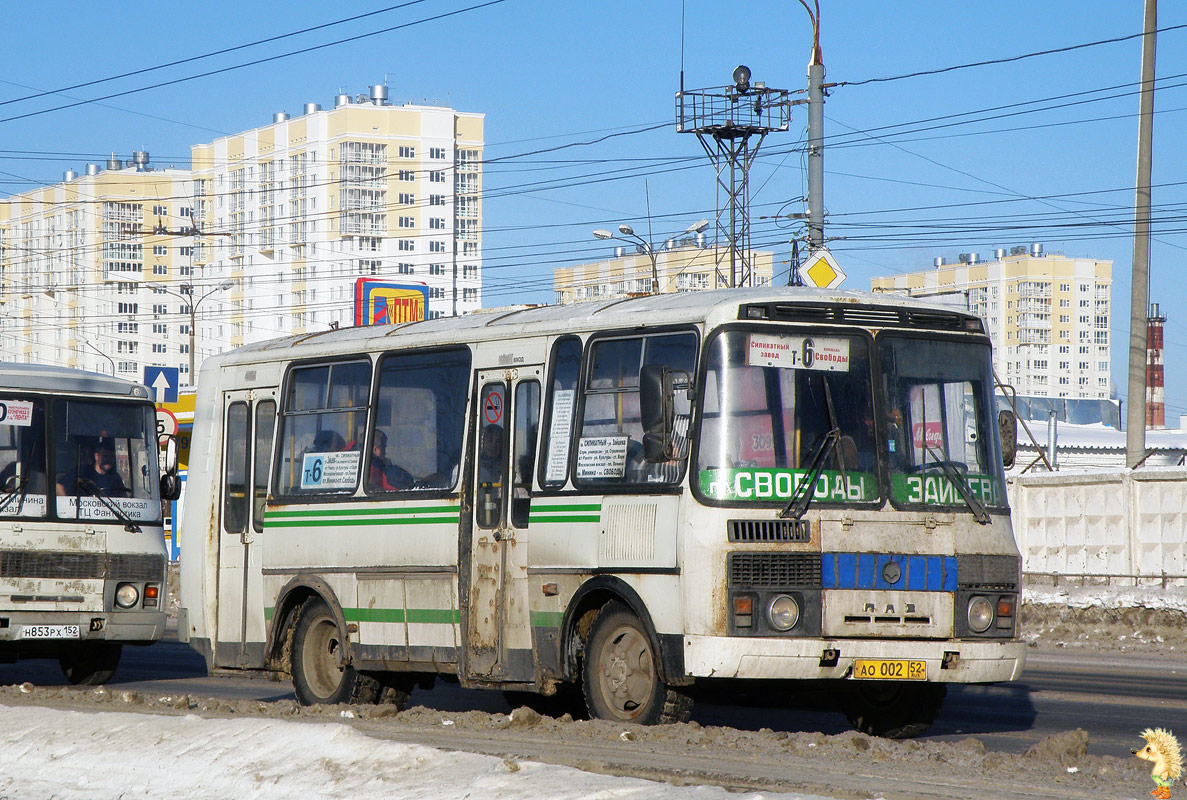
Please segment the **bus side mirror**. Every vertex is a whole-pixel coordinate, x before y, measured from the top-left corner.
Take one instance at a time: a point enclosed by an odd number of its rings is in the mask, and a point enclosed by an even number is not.
[[[180,496],[181,484],[178,474],[179,459],[178,441],[176,435],[168,435],[160,438],[164,440],[164,449],[162,473],[160,479],[160,493],[163,500],[176,500]]]
[[[998,415],[998,421],[1000,436],[1003,466],[1009,468],[1013,466],[1016,458],[1017,450],[1017,419],[1015,414],[1008,410],[1001,410]]]
[[[639,399],[641,420],[643,428],[643,456],[647,462],[665,462],[673,459],[671,436],[674,416],[674,383],[671,369],[664,365],[646,365],[641,368],[639,382],[640,395]]]

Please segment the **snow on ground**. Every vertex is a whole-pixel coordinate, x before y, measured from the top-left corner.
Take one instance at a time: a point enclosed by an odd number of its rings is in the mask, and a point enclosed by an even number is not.
[[[1081,608],[1129,609],[1138,608],[1175,611],[1187,613],[1187,586],[1162,586],[1160,582],[1140,586],[1112,584],[1079,586],[1071,585],[1045,585],[1025,584],[1022,595],[1024,603]]]
[[[131,800],[135,798],[270,800],[349,798],[353,800],[403,800],[447,798],[582,800],[761,800],[828,800],[814,795],[763,793],[734,794],[718,787],[678,787],[656,782],[588,773],[565,767],[376,740],[345,725],[265,719],[211,719],[190,715],[176,717],[114,712],[86,713],[38,707],[0,706],[5,724],[0,734],[0,800]]]

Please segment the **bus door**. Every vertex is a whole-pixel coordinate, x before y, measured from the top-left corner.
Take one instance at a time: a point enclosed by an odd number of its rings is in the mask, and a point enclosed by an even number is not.
[[[470,558],[469,615],[465,640],[468,676],[479,678],[497,678],[510,681],[531,681],[533,673],[527,591],[527,531],[539,425],[542,367],[532,366],[478,372],[479,400],[476,409],[473,497],[474,520]]]
[[[215,642],[215,664],[220,667],[241,668],[262,666],[265,635],[264,606],[260,551],[276,413],[276,393],[274,389],[226,392],[224,396],[221,486],[217,501],[219,505],[217,616],[217,630]]]

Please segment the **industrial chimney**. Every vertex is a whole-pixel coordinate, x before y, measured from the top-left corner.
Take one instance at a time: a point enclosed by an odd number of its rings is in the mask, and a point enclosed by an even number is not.
[[[1165,399],[1163,354],[1164,342],[1164,327],[1167,317],[1160,314],[1158,303],[1150,304],[1147,327],[1146,406],[1146,429],[1165,428]]]

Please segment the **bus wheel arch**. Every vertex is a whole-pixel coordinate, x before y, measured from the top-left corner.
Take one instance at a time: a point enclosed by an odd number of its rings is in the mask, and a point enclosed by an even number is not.
[[[334,616],[340,630],[347,631],[345,619],[335,592],[323,578],[317,576],[299,575],[289,580],[278,594],[269,631],[266,664],[267,668],[291,676],[293,660],[292,643],[302,609],[308,601],[317,598],[324,602]],[[347,638],[345,658],[348,664],[351,658],[349,641]]]

